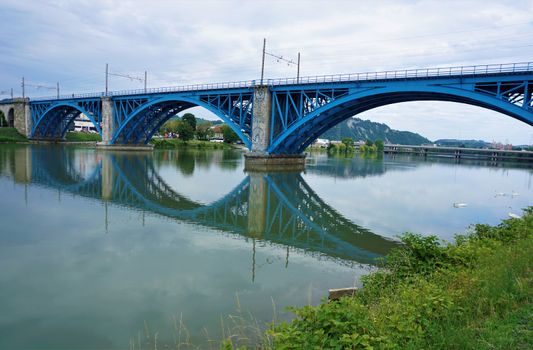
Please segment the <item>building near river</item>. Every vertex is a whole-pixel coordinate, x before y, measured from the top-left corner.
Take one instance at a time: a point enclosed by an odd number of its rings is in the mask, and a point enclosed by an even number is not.
[[[98,132],[96,128],[89,118],[85,115],[86,114],[81,113],[71,122],[69,126],[68,131],[81,132],[96,133]]]

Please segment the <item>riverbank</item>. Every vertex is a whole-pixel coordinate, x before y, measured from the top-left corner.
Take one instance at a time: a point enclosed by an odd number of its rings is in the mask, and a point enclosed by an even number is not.
[[[186,142],[178,139],[153,139],[149,142],[154,145],[154,148],[159,149],[172,149],[185,148],[208,149],[231,149],[238,148],[238,146],[231,144],[223,142],[215,142],[196,140],[191,140]]]
[[[76,132],[67,132],[65,136],[65,142],[99,142],[102,140],[100,135],[98,133]]]
[[[533,206],[525,211],[523,218],[506,220],[496,227],[477,225],[469,236],[458,236],[454,244],[440,242],[436,237],[407,234],[402,237],[403,247],[392,252],[387,258],[382,269],[363,278],[364,288],[354,296],[319,305],[292,309],[296,316],[292,322],[273,325],[268,332],[268,347],[278,349],[335,349],[339,348],[364,349],[533,349],[533,232]]]
[[[59,142],[64,143],[75,144],[79,143],[84,144],[90,143],[91,144],[101,141],[100,135],[95,133],[71,132],[67,132],[65,136],[65,140]],[[0,143],[30,143],[27,137],[21,134],[14,128],[0,128]]]
[[[28,139],[23,135],[18,132],[15,128],[9,127],[1,127],[0,130],[0,143],[21,143],[28,142]]]

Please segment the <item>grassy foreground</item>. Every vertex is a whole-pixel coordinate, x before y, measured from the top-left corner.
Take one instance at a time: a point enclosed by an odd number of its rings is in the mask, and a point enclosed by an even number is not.
[[[7,127],[0,127],[0,142],[26,142],[28,141],[26,137],[18,132],[15,128]]]
[[[290,323],[273,324],[267,333],[263,347],[279,349],[533,349],[533,207],[525,210],[523,218],[506,220],[496,227],[485,225],[476,225],[469,236],[457,236],[455,244],[442,243],[435,236],[425,237],[408,233],[402,237],[403,247],[395,250],[386,258],[383,269],[364,278],[364,288],[354,297],[347,297],[334,302],[326,302],[320,305],[291,309],[297,317]],[[233,348],[232,339],[228,339],[225,344],[226,348]]]
[[[65,141],[70,142],[97,142],[101,141],[101,137],[98,133],[76,132],[67,132],[65,136]]]
[[[236,148],[232,145],[227,143],[196,140],[191,140],[186,142],[178,139],[153,139],[150,141],[154,146],[155,148],[162,149],[188,148],[209,149],[229,149]]]

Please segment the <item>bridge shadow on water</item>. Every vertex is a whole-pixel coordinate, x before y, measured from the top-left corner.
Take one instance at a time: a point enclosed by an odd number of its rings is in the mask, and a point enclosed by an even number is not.
[[[375,259],[387,253],[397,243],[353,223],[323,201],[304,180],[300,173],[246,173],[241,182],[222,198],[207,204],[192,200],[171,187],[158,172],[158,164],[169,161],[168,156],[181,157],[173,163],[183,176],[192,176],[196,167],[207,166],[213,162],[208,152],[190,153],[168,153],[95,152],[91,150],[82,151],[71,147],[34,147],[13,149],[12,161],[2,160],[3,173],[11,173],[17,182],[24,181],[37,185],[112,204],[206,227],[229,234],[234,234],[250,239],[303,250],[308,253],[362,263],[373,263]],[[239,153],[220,153],[227,161],[216,163],[223,167],[238,168],[236,157],[242,157]],[[21,174],[20,163],[24,163],[25,171]]]

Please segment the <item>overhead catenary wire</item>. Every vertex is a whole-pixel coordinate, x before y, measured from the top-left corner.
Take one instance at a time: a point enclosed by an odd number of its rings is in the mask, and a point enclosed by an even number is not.
[[[145,69],[144,74],[144,78],[142,78],[128,74],[120,73],[115,73],[109,72],[109,65],[110,64],[106,63],[105,78],[105,93],[106,97],[108,94],[108,90],[109,76],[115,76],[125,78],[130,80],[131,81],[138,81],[144,84],[144,91],[148,90],[147,89],[147,72]]]

